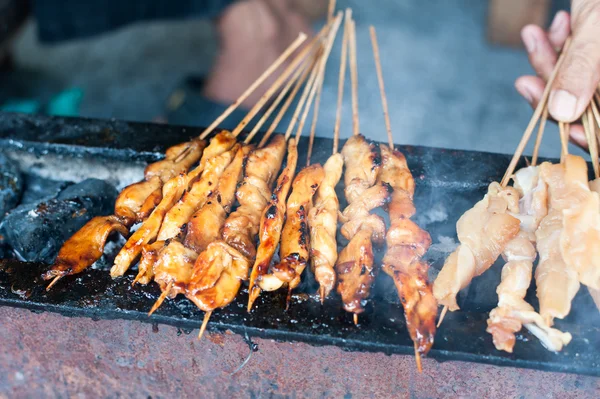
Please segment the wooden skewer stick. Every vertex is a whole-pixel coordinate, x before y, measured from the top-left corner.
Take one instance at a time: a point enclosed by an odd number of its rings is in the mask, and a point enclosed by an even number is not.
[[[173,281],[170,281],[167,286],[165,290],[163,290],[163,291],[157,300],[152,307],[148,314],[148,316],[152,315],[161,305],[166,298],[169,293],[170,293],[173,283]]]
[[[550,91],[559,69],[564,61],[565,55],[570,43],[570,37],[565,43],[561,54],[547,83],[541,98],[527,127],[516,150],[504,176],[501,182],[501,184],[504,188],[508,183],[512,175],[520,157],[527,144],[540,117],[547,104]]]
[[[353,321],[355,325],[358,325],[358,315],[359,314],[355,313],[353,315]]]
[[[418,343],[414,342],[415,360],[416,358],[417,368],[419,373],[422,373],[422,363],[420,354],[418,350],[417,344]]]
[[[286,140],[290,138],[291,134],[297,123],[300,117],[300,114],[308,97],[310,90],[314,83],[317,77],[318,73],[318,67],[315,66],[310,73],[308,81],[304,87],[301,96],[293,114],[287,129],[285,135]]]
[[[309,77],[309,75],[314,68],[318,59],[319,51],[314,57],[309,67],[305,70],[300,78],[296,83],[292,91],[282,106],[277,115],[271,124],[269,128],[259,143],[259,147],[262,147],[267,141],[277,127],[290,106],[294,100],[302,85],[306,82]]]
[[[64,276],[62,275],[57,275],[50,283],[46,288],[46,291],[49,291],[52,287],[53,286]]]
[[[563,162],[565,158],[568,154],[568,124],[564,122],[559,122],[559,132],[561,144],[561,162]]]
[[[346,12],[341,53],[341,57],[338,82],[338,96],[336,110],[336,117],[334,130],[333,153],[334,154],[338,152],[339,140],[339,134],[341,122],[341,115],[345,80],[348,48],[349,34],[348,24],[351,17],[351,10],[347,8]]]
[[[297,69],[293,76],[282,90],[274,102],[270,106],[268,109],[259,120],[251,131],[246,138],[244,142],[246,144],[250,143],[258,131],[268,119],[281,102],[286,96],[294,84],[298,82],[301,77],[302,73],[310,67],[311,63],[307,60],[304,65]]]
[[[598,108],[598,107],[594,101],[592,101],[591,104],[592,111],[597,125],[600,126],[600,112]]]
[[[198,340],[202,339],[202,337],[206,329],[207,325],[212,313],[212,311],[208,311],[210,312],[206,312],[204,316],[202,326],[201,324],[200,330],[198,336]]]
[[[357,66],[356,43],[356,39],[355,24],[354,20],[349,21],[350,35],[349,45],[350,63],[351,86],[352,90],[352,108],[353,130],[353,135],[357,135],[360,133],[358,109],[358,77]]]
[[[333,24],[333,26],[328,36],[324,52],[316,69],[317,71],[316,77],[311,86],[307,102],[300,120],[296,134],[296,140],[297,142],[304,127],[306,119],[311,107],[318,87],[323,82],[326,64],[329,56],[342,19],[342,13],[340,12],[337,16]]]
[[[436,326],[436,328],[439,328],[443,321],[448,310],[448,306],[444,306],[440,314],[440,316],[438,322]]]
[[[598,143],[596,135],[596,125],[593,114],[592,107],[588,107],[588,108],[586,113],[590,132],[590,135],[588,139],[588,144],[590,151],[595,178],[600,177],[600,170],[598,148]],[[584,115],[584,121],[586,115]]]
[[[327,21],[330,22],[332,21],[334,16],[336,3],[336,0],[330,0],[328,6],[328,8]]]
[[[330,30],[330,25],[326,25],[312,41],[308,45],[303,48],[295,58],[258,101],[232,132],[233,136],[237,137],[246,126],[279,89],[292,74],[297,67],[304,61],[307,56],[314,48],[314,44],[320,44],[320,41],[323,35]]]
[[[548,107],[545,107],[542,115],[534,147],[533,156],[531,162],[532,166],[536,166],[538,160],[539,150],[542,140],[545,128],[548,118],[549,114]]]
[[[287,60],[291,55],[307,38],[306,34],[300,33],[298,37],[275,61],[260,77],[244,92],[208,127],[201,133],[200,138],[203,139],[209,134],[244,101],[248,98],[248,96],[254,92],[275,70]]]
[[[374,26],[370,26],[370,33],[374,57],[382,104],[388,139],[389,145],[391,150],[394,150],[393,138],[389,114],[387,98],[385,90],[382,69],[381,65],[379,48],[377,38],[376,31]]]

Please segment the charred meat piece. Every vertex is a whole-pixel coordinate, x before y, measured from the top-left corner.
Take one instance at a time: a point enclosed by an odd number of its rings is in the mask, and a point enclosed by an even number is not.
[[[118,193],[114,187],[103,180],[93,179],[87,179],[62,191],[56,198],[39,203],[19,206],[8,214],[3,223],[3,231],[8,243],[22,260],[52,263],[64,242],[78,230],[95,216],[110,214]]]
[[[107,239],[112,232],[117,232],[126,237],[128,234],[128,230],[118,217],[112,215],[110,216],[101,216],[95,217],[87,223],[72,236],[67,240],[60,250],[52,268],[42,276],[45,279],[57,279],[67,275],[77,274],[81,272],[91,265],[102,256]]]
[[[310,229],[311,255],[311,268],[320,287],[319,293],[322,303],[335,286],[336,278],[334,267],[338,256],[336,236],[339,204],[335,188],[341,178],[343,169],[343,159],[340,153],[331,156],[323,166],[325,177],[316,194],[314,207],[309,210],[308,224]]]
[[[312,198],[320,185],[325,175],[322,165],[315,164],[307,167],[300,171],[293,181],[292,191],[287,201],[286,213],[287,217],[282,232],[280,247],[280,263],[272,266],[271,274],[280,281],[288,284],[289,293],[300,284],[302,273],[308,264],[310,247],[308,223],[307,219],[309,210],[312,206]],[[261,289],[267,290],[271,289],[260,282]]]
[[[428,280],[428,265],[420,260],[431,244],[431,236],[410,219],[415,213],[413,198],[415,183],[403,154],[384,145],[381,145],[382,161],[382,169],[379,180],[389,184],[393,191],[388,209],[391,224],[386,236],[387,250],[383,260],[383,271],[393,279],[403,306],[408,329],[418,354],[426,354],[433,344],[436,330],[437,304],[432,292],[432,287]],[[420,368],[420,363],[418,359],[417,363]]]
[[[18,167],[15,163],[0,153],[0,222],[6,213],[7,212],[15,207],[19,201],[23,190],[23,179]]]
[[[276,179],[284,158],[286,149],[286,143],[283,135],[275,135],[265,147],[254,150],[248,157],[244,169],[244,177],[236,192],[236,197],[239,204],[238,208],[230,214],[225,223],[222,235],[227,244],[239,251],[249,260],[253,260],[256,255],[255,243],[259,228],[260,218],[271,196],[272,186]]]
[[[362,193],[375,184],[381,164],[381,158],[374,144],[368,142],[363,135],[353,135],[345,144],[342,149],[341,153],[344,159],[346,171],[344,177],[345,186],[344,193],[349,204],[353,203]]]
[[[290,139],[288,143],[288,149],[287,162],[286,166],[279,177],[270,202],[266,207],[260,220],[259,238],[260,240],[250,278],[248,311],[250,311],[254,302],[260,294],[261,290],[259,283],[264,284],[268,284],[261,281],[268,271],[274,254],[279,243],[285,216],[286,204],[286,200],[291,187],[296,168],[298,155],[296,143],[294,139]]]

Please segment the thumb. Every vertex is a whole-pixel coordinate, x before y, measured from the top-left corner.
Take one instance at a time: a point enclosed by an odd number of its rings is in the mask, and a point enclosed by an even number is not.
[[[573,122],[579,118],[588,105],[600,81],[600,0],[573,0],[572,41],[552,88],[549,100],[549,112],[554,119],[564,122]]]

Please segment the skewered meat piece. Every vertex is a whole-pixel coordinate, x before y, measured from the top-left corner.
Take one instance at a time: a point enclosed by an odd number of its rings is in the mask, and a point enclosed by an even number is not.
[[[225,170],[218,183],[217,189],[208,196],[206,204],[195,213],[187,224],[187,233],[184,241],[184,245],[189,248],[194,249],[197,253],[201,253],[210,243],[219,239],[226,218],[229,213],[235,199],[236,187],[242,176],[244,160],[252,148],[252,146],[246,146],[238,148],[233,160]]]
[[[589,292],[597,307],[599,311],[600,309],[600,289],[595,289],[588,287]],[[590,190],[596,193],[600,194],[600,178],[598,178],[594,180],[589,182],[589,184]]]
[[[338,257],[336,235],[339,204],[335,188],[341,178],[343,167],[343,156],[338,153],[331,156],[323,166],[325,176],[316,194],[314,207],[309,210],[308,220],[310,231],[311,250],[310,250],[312,270],[320,287],[319,292],[322,303],[335,286],[336,278],[334,266]]]
[[[452,311],[459,309],[456,299],[458,292],[466,287],[474,277],[479,276],[491,267],[501,253],[508,242],[515,238],[519,231],[520,220],[510,215],[519,212],[518,193],[513,187],[501,187],[499,183],[493,181],[488,188],[488,194],[472,208],[463,214],[457,223],[457,232],[460,243],[459,247],[448,257],[433,285],[433,293],[439,304],[447,307]]]
[[[112,215],[104,217],[95,217],[65,242],[58,255],[52,268],[42,276],[46,280],[67,275],[80,273],[93,263],[99,259],[102,255],[106,241],[112,232],[117,232],[126,237],[130,231],[124,226],[118,217]]]
[[[201,309],[207,312],[206,321],[212,311],[219,307],[225,307],[234,299],[241,285],[241,281],[247,280],[250,262],[247,256],[234,248],[235,244],[244,243],[248,239],[247,245],[243,245],[247,252],[255,253],[254,240],[258,230],[258,222],[263,209],[258,209],[262,200],[266,207],[267,199],[270,195],[270,188],[281,165],[286,147],[284,137],[277,134],[266,147],[252,151],[247,158],[243,183],[238,188],[236,195],[241,203],[237,211],[230,214],[224,224],[223,238],[231,242],[217,241],[210,244],[199,256],[194,266],[192,276],[186,290],[186,296]],[[257,222],[248,222],[254,218],[253,214],[257,214]],[[255,197],[259,201],[251,201]],[[245,237],[239,241],[238,237]]]
[[[562,347],[570,342],[571,336],[550,327],[525,299],[526,293],[531,281],[533,265],[536,255],[536,251],[533,245],[535,238],[535,233],[541,221],[548,214],[548,187],[540,176],[540,167],[531,166],[517,171],[513,177],[514,185],[520,196],[519,205],[519,213],[512,215],[520,219],[520,232],[517,237],[507,244],[503,253],[503,257],[507,263],[503,266],[501,282],[497,289],[499,299],[498,306],[490,312],[487,331],[492,334],[494,343],[498,350],[504,350],[511,353],[515,344],[515,333],[521,330],[522,325],[538,337],[545,347],[553,351],[560,351]]]
[[[345,144],[341,152],[344,159],[346,170],[344,177],[345,185],[344,193],[349,204],[353,203],[362,193],[375,184],[381,163],[381,158],[376,149],[374,144],[368,142],[363,135],[353,135]]]
[[[159,240],[166,240],[176,237],[181,231],[181,227],[185,225],[196,211],[202,208],[227,167],[231,162],[239,147],[239,143],[234,148],[219,155],[207,161],[206,165],[202,174],[198,180],[192,183],[191,187],[185,193],[181,199],[169,210],[165,216],[157,238]]]
[[[298,286],[301,280],[301,275],[309,261],[309,231],[307,221],[307,215],[312,205],[312,198],[319,187],[325,175],[322,165],[315,164],[307,167],[300,171],[294,179],[291,193],[287,201],[286,214],[286,220],[282,232],[280,247],[280,263],[272,266],[271,273],[260,278],[258,284],[262,290],[271,291],[278,288],[287,282],[289,289],[289,293]],[[290,296],[288,294],[288,306]]]
[[[123,275],[140,254],[144,245],[150,243],[156,238],[165,214],[171,209],[183,194],[187,187],[188,180],[186,174],[182,174],[168,181],[163,187],[163,198],[160,203],[153,211],[150,216],[128,240],[115,259],[114,265],[111,269],[111,276],[115,278]]]
[[[250,278],[248,311],[250,311],[254,302],[260,294],[261,290],[259,284],[268,271],[272,259],[281,237],[281,233],[285,216],[286,204],[286,199],[291,187],[297,163],[298,153],[295,139],[291,138],[288,143],[288,149],[287,162],[286,166],[279,177],[270,202],[265,209],[260,220],[259,236],[260,242],[256,254],[256,258],[252,270]]]
[[[375,272],[373,266],[373,254],[371,238],[372,231],[369,229],[363,229],[358,232],[344,249],[339,254],[335,268],[338,280],[337,292],[341,295],[344,309],[348,312],[358,314],[364,312],[364,306],[369,295],[370,287],[375,277]]]
[[[128,227],[137,222],[141,222],[147,218],[155,206],[159,203],[162,196],[161,186],[168,181],[168,180],[181,173],[187,172],[192,165],[197,162],[206,146],[206,141],[195,139],[189,142],[178,144],[167,149],[165,159],[148,165],[145,170],[145,180],[128,186],[123,189],[119,195],[115,204],[115,215],[120,217]]]
[[[568,155],[563,163],[554,165],[547,163],[540,164],[540,178],[548,185],[549,199],[549,211],[536,232],[537,246],[540,258],[535,275],[537,287],[537,294],[540,304],[540,313],[547,325],[552,326],[554,318],[564,318],[570,311],[572,300],[579,289],[580,284],[577,270],[568,264],[571,259],[563,257],[561,242],[563,238],[564,224],[564,219],[563,215],[567,210],[580,208],[589,197],[590,193],[587,178],[587,166],[582,157]]]
[[[351,213],[354,208],[361,208],[361,214],[356,215],[358,231],[352,236],[347,246],[340,253],[335,268],[338,279],[337,291],[342,297],[345,311],[355,313],[355,323],[357,314],[364,312],[364,306],[369,295],[370,288],[375,276],[375,271],[373,267],[372,236],[379,236],[382,240],[386,232],[372,230],[372,225],[378,226],[377,222],[362,223],[364,217],[370,217],[363,212],[373,205],[369,197],[375,195],[386,194],[384,202],[381,197],[374,199],[375,204],[384,204],[389,202],[391,189],[386,183],[374,188],[381,165],[381,158],[374,145],[370,143],[361,135],[356,135],[348,139],[341,151],[346,169],[344,178],[345,182],[345,193],[349,210],[345,210],[340,219],[344,222],[351,223],[346,229],[350,230],[355,216]],[[345,220],[346,216],[350,220]]]
[[[138,273],[133,283],[139,283],[144,285],[150,283],[150,282],[154,276],[154,266],[156,263],[160,254],[161,250],[165,247],[166,243],[165,241],[157,241],[153,243],[145,245],[142,249],[141,258],[138,265]]]
[[[409,219],[415,214],[415,208],[412,200],[415,186],[414,180],[403,154],[384,145],[381,145],[382,163],[382,169],[379,180],[388,183],[393,189],[391,200],[388,208],[391,226],[387,234],[387,245],[388,249],[383,260],[383,270],[393,279],[405,311],[405,316],[409,333],[415,344],[415,348],[419,354],[427,354],[433,343],[436,329],[437,303],[433,295],[431,286],[428,280],[428,265],[420,260],[431,244],[431,236]]]
[[[247,280],[250,263],[244,255],[222,241],[217,241],[210,244],[200,255],[196,261],[190,281],[186,289],[186,297],[202,310],[206,312],[211,312],[217,308],[223,308],[233,301],[239,290],[242,281]]]
[[[349,240],[361,229],[370,229],[372,232],[372,241],[377,245],[382,245],[385,239],[386,229],[385,223],[382,217],[370,214],[371,210],[384,206],[390,201],[391,187],[387,184],[377,184],[367,189],[345,208],[340,216],[340,220],[344,223],[341,228],[341,232],[344,237]]]
[[[176,240],[170,240],[160,251],[153,269],[153,280],[158,283],[162,293],[148,314],[152,314],[162,303],[166,297],[174,298],[180,293],[185,293],[185,289],[190,279],[193,267],[198,255],[194,250],[187,248],[180,242]]]
[[[244,170],[244,178],[237,190],[236,195],[239,206],[227,219],[224,226],[222,235],[227,244],[239,251],[248,259],[253,260],[256,255],[255,241],[259,228],[260,218],[271,196],[271,189],[284,158],[286,149],[286,143],[283,135],[275,135],[265,147],[254,150],[248,157]]]

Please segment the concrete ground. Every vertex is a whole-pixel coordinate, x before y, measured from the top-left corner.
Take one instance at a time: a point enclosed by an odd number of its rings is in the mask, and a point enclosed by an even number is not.
[[[357,23],[360,111],[362,131],[373,139],[385,140],[385,132],[368,32],[369,23],[377,26],[394,133],[398,143],[510,153],[514,149],[533,112],[514,90],[513,82],[520,74],[531,73],[525,51],[491,46],[486,40],[487,1],[470,0],[436,0],[425,3],[415,0],[379,0],[376,6],[360,0],[338,1],[339,8],[352,6]],[[34,23],[28,25],[15,44],[15,56],[20,75],[11,82],[21,81],[19,94],[47,96],[60,88],[79,87],[85,91],[81,111],[82,116],[147,121],[164,113],[167,98],[189,74],[202,75],[209,69],[217,48],[214,32],[209,21],[189,20],[185,21],[136,25],[92,39],[51,46],[42,46],[37,42]],[[340,39],[331,56],[325,83],[317,135],[332,136],[335,110]],[[553,125],[542,147],[542,155],[555,156],[559,154],[559,141]],[[350,95],[345,98],[342,136],[350,135]],[[190,125],[205,124],[199,111],[176,122]]]

